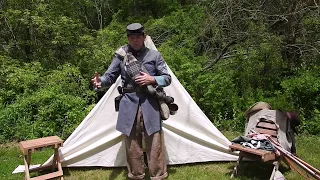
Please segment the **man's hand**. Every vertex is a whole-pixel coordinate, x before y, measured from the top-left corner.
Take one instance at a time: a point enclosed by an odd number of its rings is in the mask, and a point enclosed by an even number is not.
[[[156,83],[155,78],[144,72],[140,72],[140,75],[135,78],[135,82],[139,85],[141,86],[146,85],[151,85]]]
[[[101,88],[101,80],[98,73],[96,72],[95,71],[94,78],[90,80],[92,81],[94,87],[97,88]]]

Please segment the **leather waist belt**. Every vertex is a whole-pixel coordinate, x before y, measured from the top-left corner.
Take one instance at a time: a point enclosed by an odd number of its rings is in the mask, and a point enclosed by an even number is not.
[[[130,88],[124,87],[122,89],[122,93],[128,93],[137,92],[141,92],[142,90],[143,89],[139,87],[133,88],[134,87]]]

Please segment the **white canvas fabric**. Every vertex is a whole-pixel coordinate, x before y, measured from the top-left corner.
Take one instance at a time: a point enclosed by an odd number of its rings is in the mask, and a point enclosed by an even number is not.
[[[163,122],[163,127],[167,157],[167,164],[180,164],[200,162],[219,161],[237,161],[237,154],[228,151],[228,147],[231,143],[210,121],[197,105],[169,68],[172,79],[171,85],[165,88],[167,95],[174,97],[179,109],[175,115],[171,115],[168,120]],[[119,77],[115,84],[109,88],[107,92],[103,97],[64,143],[63,147],[59,150],[61,157],[61,162],[64,167],[71,167],[94,166],[113,167],[126,166],[126,154],[122,134],[116,130],[117,114],[114,109],[114,99],[118,94],[117,87],[122,83]],[[146,46],[152,49],[156,49],[150,37],[146,37]],[[50,163],[50,158],[45,164]]]

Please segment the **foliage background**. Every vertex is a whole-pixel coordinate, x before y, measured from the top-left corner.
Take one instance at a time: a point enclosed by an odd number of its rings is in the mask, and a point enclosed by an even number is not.
[[[179,80],[212,122],[221,130],[235,130],[241,132],[244,128],[244,120],[243,113],[249,106],[258,101],[268,102],[275,109],[286,111],[297,110],[303,122],[299,128],[299,132],[316,135],[320,133],[320,59],[320,26],[319,1],[308,0],[304,1],[287,0],[259,1],[246,0],[242,1],[226,0],[203,1],[191,0],[141,0],[137,1],[129,0],[81,0],[77,1],[37,0],[2,0],[0,4],[0,132],[0,142],[28,139],[52,135],[58,135],[65,139],[69,136],[99,99],[99,95],[90,88],[90,82],[93,72],[104,73],[111,61],[115,49],[126,43],[125,26],[133,22],[142,22],[147,32],[152,38],[168,64]]]

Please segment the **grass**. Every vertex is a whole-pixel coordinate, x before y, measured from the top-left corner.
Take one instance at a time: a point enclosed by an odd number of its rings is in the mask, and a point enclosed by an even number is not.
[[[235,162],[210,162],[208,163],[200,163],[181,165],[168,166],[169,180],[210,180],[217,179],[221,180],[226,179],[230,179],[230,175],[235,164]],[[64,172],[64,180],[126,180],[127,170],[123,168],[84,167],[82,168],[63,168]],[[20,151],[17,143],[8,143],[4,144],[0,144],[0,180],[13,180],[24,179],[24,173],[11,174],[16,167],[23,164],[23,157]],[[319,137],[313,136],[300,135],[296,137],[297,139],[297,149],[299,157],[314,167],[320,169],[320,141]],[[269,179],[273,167],[271,164],[256,162],[243,162],[240,167],[239,176],[234,180],[261,179]],[[52,155],[53,150],[49,148],[45,148],[32,154],[32,164],[43,163]],[[304,178],[294,171],[289,169],[285,164],[281,164],[280,171],[283,173],[287,180],[299,180]],[[224,132],[224,135],[230,140],[242,134],[231,132]],[[33,173],[32,175],[36,176],[37,174]]]

